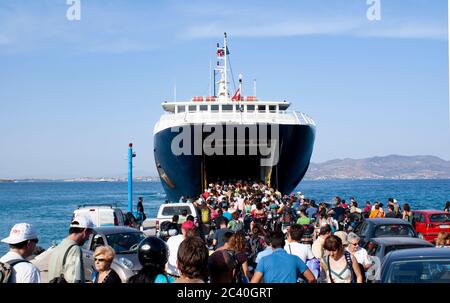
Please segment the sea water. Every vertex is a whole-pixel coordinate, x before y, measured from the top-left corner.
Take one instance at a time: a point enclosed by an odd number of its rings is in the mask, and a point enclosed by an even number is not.
[[[73,211],[81,204],[98,203],[114,203],[126,212],[127,208],[127,182],[20,182],[18,183],[0,183],[0,238],[2,239],[8,235],[11,228],[15,223],[24,222],[35,224],[39,234],[39,245],[47,249],[53,241],[60,241],[66,236]],[[407,201],[413,209],[443,209],[446,201],[450,200],[450,180],[341,180],[311,181],[303,180],[294,192],[301,191],[308,198],[313,199],[317,202],[332,202],[336,195],[348,201],[353,196],[362,207],[367,200],[372,202],[376,200],[387,205],[387,198],[396,198],[402,206]],[[134,182],[133,202],[135,207],[138,197],[144,197],[144,207],[147,217],[155,217],[160,204],[165,202],[165,195],[160,182]],[[0,243],[0,255],[4,254],[9,248],[6,244]]]

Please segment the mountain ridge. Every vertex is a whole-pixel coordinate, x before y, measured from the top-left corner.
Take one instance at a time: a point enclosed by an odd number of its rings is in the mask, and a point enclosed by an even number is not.
[[[450,162],[435,156],[424,155],[414,156],[393,155],[377,156],[359,159],[346,158],[329,160],[322,163],[311,163],[309,168],[304,178],[306,180],[346,179],[450,179]]]

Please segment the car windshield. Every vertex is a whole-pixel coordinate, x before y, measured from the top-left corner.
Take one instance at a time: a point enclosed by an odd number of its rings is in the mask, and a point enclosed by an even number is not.
[[[385,249],[385,255],[392,251],[405,249],[420,248],[425,247],[429,247],[432,245],[416,244],[412,244],[408,245],[397,245],[387,246]]]
[[[401,261],[393,262],[390,268],[387,282],[394,283],[450,283],[450,259],[425,260]]]
[[[116,254],[132,253],[136,251],[139,243],[145,238],[144,234],[141,232],[132,232],[130,233],[121,233],[105,235],[109,246],[110,246],[115,250]]]
[[[162,215],[165,216],[181,215],[182,211],[185,210],[187,211],[187,215],[189,215],[191,214],[191,210],[189,206],[167,206],[166,208],[165,206],[162,212]]]
[[[415,237],[414,231],[413,231],[411,226],[407,225],[397,224],[392,224],[390,225],[381,225],[376,227],[374,237],[393,237],[398,236],[411,237]]]
[[[430,222],[435,223],[437,223],[450,222],[450,214],[442,213],[440,214],[434,214],[429,217]]]

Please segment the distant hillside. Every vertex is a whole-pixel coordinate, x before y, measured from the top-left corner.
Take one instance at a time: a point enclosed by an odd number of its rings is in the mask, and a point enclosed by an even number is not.
[[[450,161],[446,161],[434,156],[408,156],[390,155],[383,157],[375,157],[363,159],[341,159],[331,160],[320,164],[312,163],[311,164],[305,176],[305,179],[313,180],[340,179],[450,179]]]

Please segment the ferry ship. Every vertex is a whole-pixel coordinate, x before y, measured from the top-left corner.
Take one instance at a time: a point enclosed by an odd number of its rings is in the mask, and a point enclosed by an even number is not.
[[[169,202],[177,202],[181,197],[194,198],[201,194],[211,183],[219,181],[260,180],[283,193],[291,193],[302,179],[308,168],[313,150],[316,128],[314,120],[305,113],[288,110],[291,102],[263,100],[254,96],[241,96],[242,88],[242,75],[239,76],[239,86],[234,94],[230,96],[229,87],[228,72],[229,51],[226,32],[222,48],[217,43],[217,65],[214,70],[214,79],[216,74],[220,75],[218,82],[214,81],[214,94],[210,96],[196,96],[188,101],[163,101],[162,106],[164,113],[154,127],[154,154],[156,167]]]

